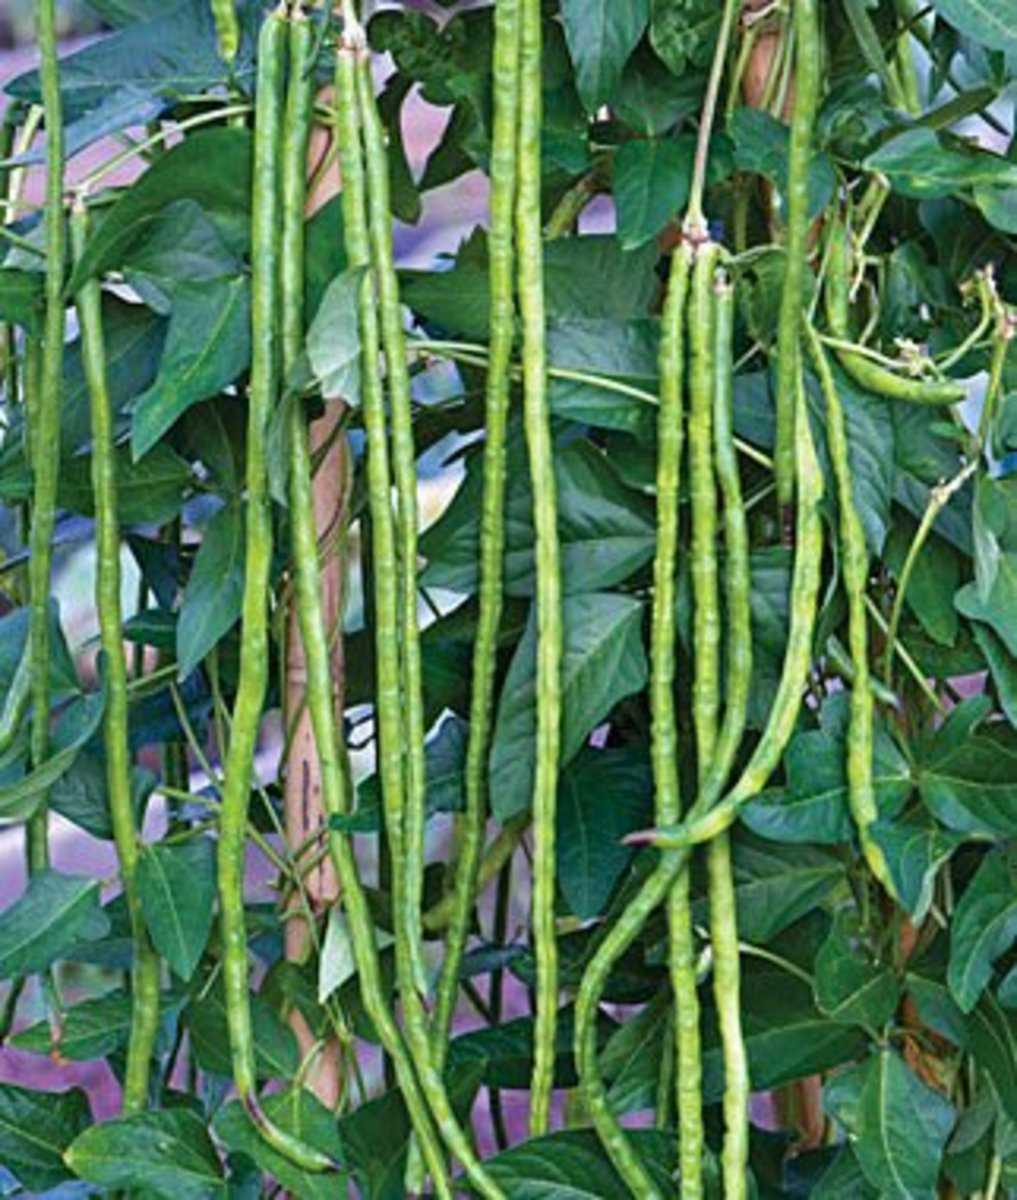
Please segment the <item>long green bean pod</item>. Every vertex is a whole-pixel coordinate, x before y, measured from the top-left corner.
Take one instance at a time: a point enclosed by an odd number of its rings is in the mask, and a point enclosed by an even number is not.
[[[396,919],[396,961],[411,1059],[402,1040],[386,1043],[402,1087],[417,1098],[421,1093],[449,1150],[462,1162],[477,1192],[494,1200],[503,1196],[480,1163],[454,1115],[440,1072],[434,1066],[428,1025],[409,954],[403,895],[403,803],[401,683],[397,636],[399,627],[395,540],[391,509],[384,401],[378,365],[381,338],[374,296],[374,277],[385,273],[385,266],[371,260],[372,250],[378,248],[378,234],[371,236],[367,220],[368,196],[365,157],[370,174],[372,203],[378,203],[379,141],[369,150],[370,139],[380,139],[380,129],[367,130],[377,118],[367,65],[366,40],[349,2],[344,7],[344,40],[337,59],[336,92],[347,255],[351,267],[373,265],[375,270],[366,274],[360,309],[363,352],[362,397],[368,454],[368,485],[373,534],[378,692],[377,709],[381,745],[379,758],[386,822],[394,868],[392,881]],[[415,1114],[414,1128],[439,1195],[451,1195],[444,1165],[429,1145],[423,1111]],[[336,861],[342,877],[346,877],[341,859]],[[398,293],[393,300],[398,314]]]
[[[520,104],[516,225],[519,262],[519,299],[523,331],[524,426],[534,493],[534,522],[536,539],[537,693],[536,765],[533,795],[534,845],[532,925],[537,967],[535,1053],[531,1084],[530,1131],[535,1137],[547,1132],[553,1083],[558,999],[558,959],[555,919],[555,820],[560,748],[561,692],[560,678],[563,644],[560,557],[557,523],[557,500],[546,379],[545,313],[541,224],[542,12],[540,0],[521,0],[520,69]]]
[[[804,280],[807,267],[809,220],[809,170],[812,152],[812,135],[819,95],[821,51],[816,0],[795,0],[793,10],[795,45],[795,94],[790,137],[787,190],[785,200],[786,223],[785,266],[777,342],[775,471],[778,503],[783,515],[788,513],[792,504],[795,467],[795,428],[796,392],[801,356],[800,318],[803,306]]]
[[[716,280],[713,414],[716,472],[724,502],[725,552],[725,590],[728,624],[724,720],[704,782],[708,790],[715,778],[722,787],[744,732],[752,671],[751,592],[748,533],[733,436],[732,392],[734,293],[730,282],[723,275]],[[726,832],[710,842],[707,851],[714,992],[719,1021],[725,1070],[724,1114],[725,1128],[722,1161],[726,1200],[743,1200],[747,1193],[749,1074],[740,1013],[740,973],[736,902],[729,836]]]
[[[232,65],[236,58],[239,49],[240,33],[236,10],[235,0],[210,0],[216,31],[219,56],[228,64]]]
[[[853,380],[866,390],[890,399],[930,406],[945,406],[958,403],[966,397],[966,387],[953,381],[922,379],[898,374],[863,354],[839,346],[835,352],[839,364]],[[849,340],[850,253],[848,232],[840,216],[831,220],[828,234],[827,277],[824,289],[824,307],[830,332],[839,340]]]
[[[426,805],[425,733],[418,615],[418,528],[416,458],[412,421],[412,406],[402,313],[393,256],[387,151],[367,56],[358,63],[357,80],[370,202],[368,213],[382,339],[388,383],[392,465],[397,497],[397,529],[402,698],[405,742],[402,748],[405,771],[402,871],[404,875],[402,919],[403,932],[417,990],[427,992],[427,976],[423,958],[420,916],[423,890]]]
[[[335,1165],[330,1158],[274,1126],[259,1104],[248,986],[247,940],[244,909],[244,856],[251,780],[269,663],[267,600],[269,594],[273,541],[266,454],[266,437],[270,415],[279,393],[279,226],[280,214],[278,168],[282,145],[283,92],[289,25],[282,5],[265,19],[259,40],[252,207],[252,351],[246,448],[246,554],[239,675],[223,784],[218,847],[218,879],[223,949],[223,973],[234,1080],[241,1102],[266,1142],[307,1170],[329,1170]]]
[[[45,317],[39,394],[30,416],[33,427],[31,432],[33,489],[29,540],[30,648],[32,663],[32,710],[29,754],[35,767],[46,759],[49,743],[50,707],[49,669],[50,647],[50,597],[53,533],[55,528],[60,449],[60,408],[65,328],[64,280],[66,260],[66,236],[63,189],[64,135],[55,21],[55,0],[40,0],[37,7],[40,72],[46,133],[45,252]],[[48,812],[44,802],[27,826],[28,866],[33,873],[48,865]]]
[[[491,731],[498,627],[501,619],[504,539],[505,448],[510,389],[510,364],[515,335],[513,224],[516,176],[516,131],[518,119],[519,79],[518,66],[519,0],[498,0],[495,9],[495,39],[493,57],[494,122],[491,159],[491,213],[488,239],[491,335],[486,390],[483,506],[481,515],[479,613],[472,663],[473,678],[465,775],[466,806],[461,821],[451,920],[446,936],[445,955],[437,987],[432,1034],[436,1068],[443,1069],[459,983],[459,972],[475,901],[486,816],[486,767]]]
[[[108,388],[99,281],[94,277],[83,286],[76,299],[84,368],[90,401],[92,446],[91,468],[95,510],[97,554],[96,599],[107,691],[104,732],[108,802],[133,939],[132,1012],[123,1085],[123,1112],[129,1115],[148,1107],[150,1066],[159,1022],[160,960],[150,941],[141,908],[136,879],[139,845],[131,785],[131,759],[128,742],[128,669],[124,650],[121,602],[120,540],[112,413]],[[71,229],[75,258],[82,254],[87,236],[87,211],[79,199],[72,214]]]
[[[677,822],[681,812],[674,699],[675,627],[675,575],[679,525],[680,472],[683,437],[686,313],[693,253],[684,239],[674,251],[661,325],[660,372],[661,382],[657,429],[657,531],[651,633],[651,749],[655,790],[655,815],[658,822]],[[701,1064],[695,946],[687,872],[680,875],[668,897],[669,968],[675,1004],[675,1079],[679,1121],[679,1150],[681,1169],[681,1195],[688,1200],[697,1200],[702,1194],[702,1166],[704,1135],[700,1090]]]
[[[313,116],[314,80],[310,67],[314,37],[312,28],[299,3],[292,11],[288,28],[289,66],[282,134],[282,156],[280,166],[281,227],[279,257],[280,315],[280,361],[282,382],[284,387],[302,349],[304,340],[304,284],[306,169],[307,149]],[[298,406],[293,406],[302,426],[303,418]]]
[[[791,587],[791,620],[781,677],[767,724],[748,764],[724,800],[713,809],[716,794],[702,789],[684,824],[665,830],[654,830],[626,839],[631,843],[652,842],[664,847],[659,866],[648,878],[601,943],[587,967],[577,995],[574,1047],[584,1098],[600,1138],[617,1170],[637,1195],[652,1200],[660,1196],[610,1108],[597,1061],[596,1019],[603,990],[616,963],[634,941],[648,917],[662,901],[680,874],[687,868],[690,846],[712,839],[730,827],[742,806],[761,791],[778,764],[796,725],[809,669],[821,571],[822,531],[820,512],[823,482],[805,412],[803,388],[799,388],[796,448],[797,503],[797,547]]]
[[[849,607],[849,646],[854,674],[847,737],[847,772],[849,804],[865,859],[874,875],[888,890],[892,890],[891,878],[883,851],[872,836],[871,827],[879,816],[872,773],[874,701],[869,681],[870,676],[867,619],[865,601],[869,561],[864,532],[856,507],[844,415],[827,356],[813,327],[807,323],[805,332],[814,366],[825,398],[827,417],[827,438],[838,494],[842,576]]]

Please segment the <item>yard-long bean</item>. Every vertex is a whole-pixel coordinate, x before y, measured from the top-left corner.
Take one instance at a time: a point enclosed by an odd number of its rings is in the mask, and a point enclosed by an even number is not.
[[[107,699],[104,717],[104,739],[108,803],[132,933],[133,948],[131,1021],[123,1086],[123,1112],[130,1115],[148,1106],[150,1067],[159,1021],[160,962],[148,936],[136,881],[139,844],[131,781],[131,759],[128,741],[128,671],[124,645],[121,599],[120,542],[113,420],[109,391],[99,280],[93,277],[84,284],[76,298],[83,364],[90,402],[92,447],[91,468],[96,524],[96,606],[99,622]],[[88,231],[88,216],[83,200],[77,200],[70,222],[75,259],[83,253]]]

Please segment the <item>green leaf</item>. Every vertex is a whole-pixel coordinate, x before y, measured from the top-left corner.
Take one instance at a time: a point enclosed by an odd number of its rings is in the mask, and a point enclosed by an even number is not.
[[[964,35],[994,50],[1003,50],[1011,56],[1017,52],[1017,32],[1014,27],[1011,10],[1006,0],[932,0],[932,8]]]
[[[54,1047],[52,1026],[47,1018],[37,1022],[14,1036],[10,1043],[20,1050],[40,1055],[51,1055],[56,1049],[61,1058],[77,1061],[91,1061],[104,1058],[127,1044],[131,1026],[132,1004],[131,997],[125,992],[115,992],[98,998],[83,1001],[68,1008],[63,1015],[58,1046]]]
[[[870,827],[870,832],[884,853],[896,896],[916,924],[924,920],[932,903],[934,886],[939,870],[964,839],[943,829],[926,815],[916,812],[896,820],[879,820]]]
[[[516,1145],[484,1162],[492,1177],[513,1200],[629,1200],[632,1194],[619,1176],[593,1131],[575,1129],[562,1131]],[[672,1192],[676,1152],[673,1137],[654,1130],[628,1131],[633,1146],[663,1195]]]
[[[818,1007],[835,1022],[859,1025],[871,1030],[880,1030],[893,1014],[899,1001],[899,991],[893,968],[873,962],[864,945],[859,943],[857,930],[845,919],[835,921],[815,960],[815,994]]]
[[[747,941],[764,945],[822,902],[845,879],[843,863],[834,855],[817,847],[804,846],[784,846],[739,833],[734,840],[732,849],[739,933]]]
[[[1017,836],[1017,753],[998,739],[983,735],[973,735],[952,741],[942,730],[918,765],[917,782],[924,805],[947,827],[958,832],[980,836]]]
[[[865,1047],[866,1037],[859,1029],[830,1020],[817,1009],[809,986],[795,976],[768,965],[764,970],[743,961],[742,1019],[753,1091],[766,1090],[790,1081],[830,1069],[856,1057]],[[720,1101],[723,1093],[723,1054],[716,1026],[716,1015],[711,1001],[705,1008],[703,1028],[703,1099],[708,1104]]]
[[[591,731],[619,700],[644,688],[649,671],[641,634],[643,604],[631,597],[608,593],[593,593],[567,597],[563,605],[564,649],[561,678],[563,715],[560,764],[565,766],[579,750]],[[534,733],[536,725],[536,614],[534,608],[509,668],[499,703],[490,760],[490,788],[494,815],[502,822],[530,807],[534,764]]]
[[[341,1172],[311,1173],[301,1169],[270,1147],[252,1123],[240,1102],[234,1101],[219,1109],[212,1126],[218,1139],[232,1152],[246,1155],[265,1173],[278,1182],[286,1191],[302,1200],[333,1200],[343,1186]],[[337,1130],[335,1117],[307,1088],[298,1088],[265,1097],[263,1104],[266,1115],[281,1129],[337,1161],[345,1160],[344,1148]]]
[[[327,999],[357,973],[356,958],[347,916],[334,907],[329,913],[324,942],[321,949],[318,971],[318,1004],[324,1004]],[[379,952],[394,943],[394,937],[375,926],[373,939]]]
[[[40,972],[59,959],[78,941],[100,939],[107,932],[109,924],[99,905],[100,892],[98,880],[62,874],[48,869],[32,877],[24,894],[4,911],[0,923],[0,980]]]
[[[856,1157],[851,1148],[846,1146],[840,1152],[809,1193],[810,1200],[878,1200],[878,1195],[867,1183]]]
[[[184,1016],[191,1039],[192,1050],[201,1069],[228,1078],[232,1074],[227,1019],[221,988],[215,988],[209,994],[189,1005]],[[250,998],[255,1048],[255,1065],[259,1078],[291,1080],[300,1067],[300,1055],[293,1032],[264,1000],[255,995]]]
[[[893,1051],[885,1050],[872,1054],[866,1062],[834,1080],[824,1093],[828,1109],[848,1129],[856,1155],[868,1182],[889,1200],[935,1200],[944,1146],[954,1122],[954,1109],[947,1100],[920,1081]]]
[[[0,1160],[28,1193],[46,1192],[73,1178],[63,1160],[64,1151],[79,1133],[90,1126],[93,1120],[87,1095],[79,1089],[55,1092],[31,1090],[4,1082],[0,1086]]]
[[[365,268],[351,268],[338,275],[327,288],[307,334],[306,345],[310,366],[325,399],[342,399],[353,407],[360,403],[360,357],[361,349],[358,305],[364,282]]]
[[[926,542],[915,560],[907,592],[906,603],[930,638],[944,646],[952,646],[956,639],[959,623],[952,597],[960,584],[960,560],[956,550],[942,538],[934,534]],[[917,523],[906,514],[897,513],[883,551],[885,560],[898,580],[917,530]]]
[[[646,826],[652,815],[652,771],[645,755],[630,749],[598,750],[585,746],[560,775],[558,795],[556,851],[558,882],[564,899],[575,916],[587,920],[600,915],[635,851],[621,842],[625,835]]]
[[[905,196],[916,198],[944,197],[964,187],[990,185],[1010,188],[1017,185],[1017,164],[990,153],[957,144],[946,144],[930,129],[916,128],[905,131],[884,144],[866,159],[863,165],[866,170],[884,174],[895,191]]]
[[[948,977],[950,989],[963,1011],[970,1012],[991,978],[993,962],[1010,948],[1017,936],[1017,882],[1005,852],[994,850],[988,853],[955,907],[950,933],[950,955]]]
[[[945,982],[940,979],[912,971],[907,974],[905,981],[906,991],[915,1004],[920,1022],[959,1047],[966,1047],[968,1040],[968,1019],[958,1006]]]
[[[615,199],[618,217],[618,235],[624,249],[634,249],[656,237],[673,218],[683,210],[688,197],[695,146],[690,134],[677,139],[637,139],[626,142],[615,152],[613,174]]]
[[[991,1080],[1000,1103],[1011,1120],[1017,1121],[1017,1030],[1012,1016],[1006,1013],[990,992],[986,992],[967,1019],[968,1033],[968,1046],[972,1055]]]
[[[620,1114],[655,1108],[661,1075],[661,1055],[668,1052],[670,1026],[674,1019],[670,992],[663,990],[635,1016],[629,1018],[611,1034],[600,1056],[600,1066],[606,1080],[610,1082],[608,1097],[612,1110]]]
[[[50,661],[49,684],[53,701],[59,703],[80,692],[80,683],[60,624],[59,607],[54,599],[49,604],[50,618],[49,640],[51,657]],[[11,686],[26,646],[30,620],[30,610],[27,606],[12,610],[0,618],[0,692],[5,696]]]
[[[738,170],[762,174],[774,185],[782,202],[786,196],[790,138],[790,128],[762,109],[742,107],[736,110],[730,119],[729,130],[735,146],[735,164]],[[832,164],[827,155],[818,153],[813,155],[809,169],[808,183],[809,199],[809,219],[814,218],[825,208],[836,186],[836,178]]]
[[[621,484],[604,453],[585,440],[577,440],[561,448],[555,455],[555,474],[558,490],[558,516],[563,581],[566,592],[574,589],[588,592],[608,587],[626,578],[652,558],[656,542],[651,504]],[[474,454],[468,462],[466,476],[447,511],[421,538],[421,552],[429,562],[421,577],[424,586],[438,586],[468,594],[476,591],[483,488],[482,457]],[[504,588],[509,595],[532,595],[535,587],[533,504],[525,445],[517,425],[511,434],[507,458],[506,539]]]
[[[250,355],[250,286],[247,278],[238,276],[180,285],[175,289],[172,315],[158,375],[152,386],[137,400],[132,420],[131,447],[135,461],[144,457],[190,406],[216,395],[246,368]]]
[[[632,0],[620,5],[608,0],[562,0],[561,11],[569,51],[576,70],[576,84],[581,98],[588,111],[592,113],[602,104],[611,99],[620,82],[625,65],[647,27],[650,15],[650,0]]]
[[[239,503],[229,503],[218,511],[206,527],[182,600],[176,631],[176,649],[179,677],[184,678],[197,668],[206,656],[232,628],[239,618],[242,604],[245,550],[243,509]]]
[[[690,65],[706,66],[709,62],[720,24],[721,12],[713,0],[652,0],[650,40],[656,53],[675,75],[681,78]]]
[[[142,909],[154,946],[179,978],[185,981],[190,979],[206,945],[211,927],[216,886],[215,851],[211,840],[201,837],[176,845],[154,845],[145,847],[138,860],[137,881]]]
[[[534,1054],[534,1018],[521,1017],[495,1026],[489,1026],[454,1038],[449,1046],[448,1068],[451,1075],[471,1064],[483,1064],[479,1081],[486,1086],[513,1089],[529,1088]],[[577,1081],[573,1053],[574,1013],[572,1009],[559,1010],[555,1046],[555,1087],[574,1087]]]
[[[196,131],[155,161],[121,197],[91,235],[69,283],[69,291],[76,292],[86,279],[121,265],[152,224],[161,220],[166,207],[179,199],[193,199],[215,221],[230,247],[238,250],[247,244],[251,188],[251,134],[243,128],[223,128]]]
[[[21,325],[34,336],[41,336],[43,299],[43,275],[39,272],[27,271],[11,268],[2,268],[0,272],[0,317],[3,321]]]
[[[78,1176],[92,1183],[111,1189],[141,1189],[167,1200],[206,1200],[210,1197],[225,1196],[227,1191],[217,1154],[202,1119],[189,1109],[171,1108],[160,1111],[143,1113],[94,1126],[78,1136],[66,1153],[65,1160]]]
[[[140,524],[164,524],[179,513],[192,480],[190,468],[166,443],[160,443],[138,463],[133,462],[127,447],[118,447],[116,454],[118,517],[122,526]],[[94,516],[94,497],[91,484],[91,464],[89,458],[79,457],[62,463],[58,498],[60,505],[87,516]]]

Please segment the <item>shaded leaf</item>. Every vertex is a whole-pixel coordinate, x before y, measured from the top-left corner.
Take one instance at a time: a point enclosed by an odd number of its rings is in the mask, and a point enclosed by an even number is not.
[[[87,1095],[78,1088],[57,1093],[32,1090],[4,1082],[0,1087],[0,1159],[26,1191],[36,1193],[48,1191],[73,1177],[63,1160],[64,1151],[79,1133],[91,1125],[92,1116]]]
[[[176,651],[179,677],[189,676],[239,619],[242,603],[245,551],[243,510],[239,503],[230,503],[219,510],[206,527],[183,597],[176,629]]]
[[[0,923],[0,980],[43,971],[79,941],[100,939],[107,931],[108,922],[99,905],[99,882],[90,878],[61,874],[53,870],[46,870],[32,877],[24,894],[4,911]]]
[[[179,978],[185,981],[190,979],[205,947],[212,924],[216,882],[215,851],[211,840],[201,837],[175,845],[152,845],[144,848],[138,860],[137,883],[142,909],[154,946]]]

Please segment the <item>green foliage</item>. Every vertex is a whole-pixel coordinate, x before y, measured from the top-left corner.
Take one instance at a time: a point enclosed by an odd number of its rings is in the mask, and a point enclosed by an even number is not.
[[[677,853],[635,847],[656,819],[650,629],[666,479],[658,486],[659,395],[674,379],[663,283],[694,184],[698,133],[724,6],[707,0],[545,0],[542,28],[539,206],[509,213],[529,235],[547,230],[521,289],[497,230],[471,201],[504,166],[492,5],[373,6],[367,42],[393,66],[376,99],[387,144],[372,162],[368,201],[385,192],[397,227],[398,284],[358,254],[349,195],[331,197],[304,222],[304,248],[278,271],[301,320],[286,355],[251,296],[265,247],[251,245],[256,41],[268,5],[240,0],[237,57],[221,59],[208,0],[89,0],[111,31],[62,60],[59,91],[67,127],[67,186],[90,210],[90,235],[63,277],[68,308],[86,282],[98,284],[126,584],[127,726],[136,825],[117,882],[77,875],[65,847],[0,912],[1,1035],[24,1056],[95,1066],[122,1084],[141,994],[138,947],[162,960],[146,1111],[95,1123],[85,1091],[0,1083],[0,1160],[14,1194],[45,1193],[75,1181],[99,1194],[181,1197],[454,1194],[625,1200],[635,1178],[676,1195],[674,935],[658,902],[633,929],[630,910]],[[797,270],[843,414],[849,489],[815,360],[803,362],[803,408],[824,476],[822,577],[805,687],[776,771],[736,804],[729,835],[734,914],[718,914],[699,847],[688,870],[690,954],[701,1036],[704,1196],[771,1200],[1017,1195],[1017,248],[1014,15],[1005,0],[851,0],[821,5],[821,102],[811,137],[793,152],[790,109],[798,63],[786,56],[795,1],[738,22],[701,159],[705,214],[735,295],[733,421],[747,524],[753,666],[745,725],[721,802],[768,727],[796,605],[797,531],[774,497],[777,390],[785,386],[781,301]],[[60,371],[55,603],[31,591],[26,547],[39,462],[37,356],[47,317],[43,221],[16,197],[17,167],[44,161],[44,141],[3,141],[0,186],[14,208],[0,252],[0,826],[15,828],[57,813],[69,837],[114,840],[103,724],[110,695],[77,594],[96,509],[89,363],[73,322]],[[219,920],[217,847],[244,632],[264,614],[270,633],[246,832],[251,878],[227,955]],[[693,702],[705,632],[692,559],[693,494],[683,445],[676,498],[674,737],[683,814],[712,763],[695,761],[701,711]],[[556,779],[531,830],[541,714],[548,711],[536,524],[554,491],[563,643]],[[752,1128],[741,1194],[723,1172],[732,997],[713,993],[724,950],[738,959],[746,1086],[772,1094],[781,1130]],[[297,565],[321,578],[325,640],[300,632],[335,670],[336,737],[323,749],[335,810],[317,812],[325,774],[309,740],[293,599]],[[492,309],[492,267],[531,317],[542,266],[550,467],[534,476],[522,413],[539,325]],[[273,550],[263,596],[246,598],[251,433],[263,436]],[[418,1189],[419,1152],[457,1120],[486,1156],[481,1170]],[[535,937],[528,904],[549,860],[559,1007],[552,1039],[524,1002],[548,980],[547,943]],[[317,518],[317,561],[294,550],[302,428],[313,424],[308,482],[339,494]],[[505,462],[485,454],[486,372],[499,339],[510,352]],[[563,1100],[553,1133],[527,1137],[507,1094],[529,1090],[538,1056]],[[492,536],[491,470],[505,474],[499,607],[481,603],[481,557]],[[442,945],[475,830],[484,844],[460,962]],[[237,967],[248,968],[255,1091],[237,1100],[235,1047]],[[342,20],[310,5],[313,83],[322,117]],[[621,930],[626,935],[591,1013],[600,1098],[576,1042],[589,976]],[[407,528],[408,500],[367,477],[378,443],[417,478],[422,530]],[[841,521],[854,498],[867,673],[849,615]],[[19,663],[47,617],[49,710],[34,718]],[[380,644],[376,583],[403,583],[417,569],[418,612],[403,594],[391,645]],[[428,986],[457,1009],[446,1054],[428,1070],[417,1050],[438,1041]],[[720,602],[716,689],[722,713],[738,671],[727,643],[729,596]],[[426,263],[434,213],[461,203],[462,239]],[[263,427],[251,419],[252,359],[280,371]],[[764,44],[777,53],[763,100],[732,75]],[[34,70],[4,85],[15,126],[44,98]],[[412,862],[391,824],[419,802],[426,855]],[[808,218],[804,257],[788,255],[791,173]],[[476,739],[477,643],[491,694],[491,737]],[[394,714],[403,739],[379,771],[378,718]],[[860,770],[872,791],[864,854],[854,813]],[[388,498],[399,548],[379,561],[378,518]],[[960,384],[967,403],[926,408],[917,392]],[[333,884],[328,844],[362,883],[362,896]],[[628,1121],[624,1147],[604,1136],[596,1102]],[[852,712],[870,695],[873,736],[859,750]],[[406,333],[410,403],[400,409],[399,327]],[[420,628],[420,696],[407,665],[414,614]],[[418,915],[425,939],[417,965],[399,961]],[[413,425],[380,440],[366,425],[396,415]],[[310,827],[286,839],[284,793]],[[399,892],[422,865],[422,912]],[[718,536],[711,561],[725,580],[729,550]],[[49,733],[45,755],[30,744],[32,723]],[[420,713],[426,735],[410,746],[406,731]],[[416,1069],[397,1061],[412,1031]],[[384,355],[370,317],[388,317]],[[823,1146],[799,1142],[824,1121]],[[315,1096],[320,1070],[339,1086]],[[847,231],[839,264],[832,229]]]

